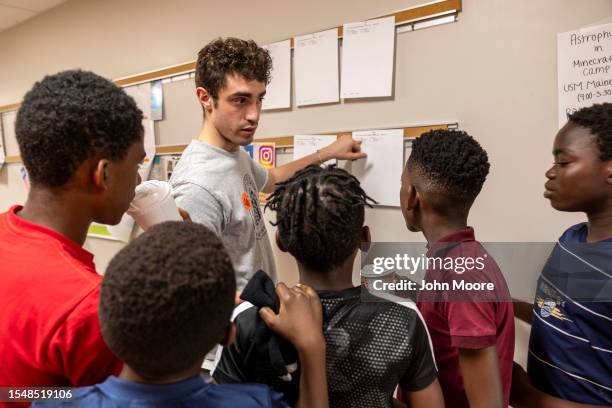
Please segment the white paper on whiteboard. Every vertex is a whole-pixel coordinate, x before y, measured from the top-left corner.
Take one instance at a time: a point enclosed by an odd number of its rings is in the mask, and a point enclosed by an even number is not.
[[[2,128],[3,134],[0,143],[3,146],[0,149],[0,153],[3,157],[2,162],[4,163],[6,159],[6,151],[5,144],[7,140],[16,140],[15,127],[17,112],[18,111],[11,111],[5,112],[0,115],[0,119],[2,120]]]
[[[262,109],[279,109],[291,107],[291,96],[290,92],[291,80],[291,59],[290,40],[283,41],[263,46],[263,48],[268,50],[272,59],[272,65],[271,80],[266,89],[266,94],[262,105]]]
[[[125,88],[124,91],[134,99],[138,107],[143,113],[144,117],[142,123],[144,131],[144,144],[146,156],[139,170],[139,173],[143,181],[148,180],[150,172],[156,152],[155,133],[154,121],[152,119],[152,91],[151,82]]]
[[[337,135],[294,135],[294,148],[293,159],[296,160],[314,153],[323,148],[333,143],[337,140]],[[336,163],[336,159],[331,159],[323,163],[326,165]]]
[[[346,98],[383,97],[392,95],[393,63],[395,39],[395,16],[378,19],[345,24],[343,26],[342,63],[341,96]]]
[[[404,148],[403,129],[390,129],[388,130],[374,130],[353,132],[353,139],[362,141],[361,150],[367,153],[367,158],[358,160],[352,163],[352,173],[360,180],[363,190],[381,205],[394,206],[400,206],[399,196],[403,166],[403,158]]]
[[[591,106],[596,103],[612,102],[612,24],[601,25],[563,33],[557,34],[558,64],[558,76],[559,128],[567,122],[567,116],[583,107]]]
[[[294,38],[294,58],[296,101],[297,106],[339,102],[338,86],[338,35],[337,28]]]
[[[145,151],[146,155],[142,165],[140,166],[139,173],[143,181],[148,180],[150,173],[154,160],[156,153],[155,136],[154,125],[154,121],[150,119],[143,119],[144,137],[144,143]]]
[[[151,86],[151,82],[141,84],[127,87],[123,88],[126,93],[134,99],[138,107],[143,113],[145,119],[150,119],[152,115],[151,100],[152,95]]]

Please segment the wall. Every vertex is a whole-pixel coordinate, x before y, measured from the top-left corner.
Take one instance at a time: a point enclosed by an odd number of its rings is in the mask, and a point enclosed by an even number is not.
[[[581,214],[563,214],[552,210],[542,196],[545,171],[552,163],[551,146],[557,127],[556,56],[556,33],[575,29],[587,25],[612,21],[612,4],[609,0],[574,1],[570,0],[464,0],[458,23],[397,35],[396,50],[395,99],[390,101],[349,103],[263,114],[258,134],[269,136],[445,121],[454,121],[478,139],[489,153],[492,166],[490,175],[469,219],[481,240],[512,241],[553,241],[565,227],[582,219]],[[290,7],[283,0],[217,2],[196,0],[168,1],[144,1],[72,0],[40,16],[0,34],[0,105],[18,101],[35,80],[62,69],[82,67],[111,78],[126,76],[195,59],[197,51],[213,37],[229,35],[254,39],[260,43],[267,43],[420,4],[423,0],[385,0],[376,2],[347,0],[293,0]],[[398,209],[376,209],[368,211],[367,220],[376,241],[421,241],[420,235],[406,232]],[[24,199],[25,194],[20,184],[17,165],[11,165],[0,171],[0,211]],[[89,239],[85,247],[94,252],[101,271],[121,245],[113,242]],[[196,134],[199,117],[189,117],[181,134],[167,134],[161,123],[158,127],[163,143],[188,140]],[[279,269],[286,281],[296,281],[295,264],[289,257],[279,254]],[[167,95],[166,109],[185,117]],[[9,156],[17,153],[15,142],[9,136],[6,141]],[[184,101],[190,111],[197,112],[197,105]]]

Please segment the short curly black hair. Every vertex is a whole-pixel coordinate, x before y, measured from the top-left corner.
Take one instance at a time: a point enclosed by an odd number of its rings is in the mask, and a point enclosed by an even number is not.
[[[598,147],[600,151],[600,157],[604,162],[612,158],[612,103],[602,103],[583,108],[577,111],[569,116],[569,121],[578,125],[587,128],[596,137]]]
[[[475,139],[463,131],[441,129],[429,131],[424,133],[413,141],[410,157],[407,162],[408,171],[417,171],[431,186],[450,196],[472,203],[481,190],[489,171],[490,166],[487,153]]]
[[[269,84],[272,65],[272,60],[267,50],[259,46],[253,40],[244,40],[230,37],[230,38],[218,38],[212,41],[199,51],[196,65],[195,80],[196,87],[203,87],[216,101],[220,89],[226,84],[226,75],[237,74],[249,80],[255,80]]]
[[[282,246],[302,264],[318,272],[327,272],[341,265],[359,246],[364,220],[364,208],[369,202],[376,203],[363,190],[355,177],[344,170],[331,166],[322,168],[316,165],[311,165],[299,171],[292,177],[284,182],[278,183],[274,192],[269,198],[266,207],[276,212],[276,222],[272,224],[277,226]]]
[[[162,378],[191,368],[223,337],[229,325],[236,291],[235,274],[230,258],[219,238],[212,232],[200,224],[188,222],[168,221],[154,226],[121,250],[111,261],[104,276],[100,296],[99,315],[103,337],[113,353],[140,374],[155,378]]]
[[[32,184],[50,187],[59,187],[65,185],[79,166],[87,159],[98,156],[112,160],[120,160],[125,157],[130,146],[143,137],[142,119],[143,115],[132,98],[110,81],[91,72],[79,70],[69,70],[45,77],[34,85],[26,95],[18,111],[15,126],[17,140],[23,162],[27,170]]]

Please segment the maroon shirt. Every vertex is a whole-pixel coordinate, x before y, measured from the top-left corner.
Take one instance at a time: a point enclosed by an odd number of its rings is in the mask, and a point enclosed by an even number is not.
[[[506,282],[495,261],[474,237],[474,231],[471,226],[441,239],[430,247],[427,254],[429,258],[437,257],[456,262],[454,267],[448,268],[429,267],[424,280],[450,283],[451,291],[434,290],[419,292],[417,305],[428,327],[432,341],[438,370],[438,376],[447,406],[455,408],[469,407],[460,371],[458,349],[481,349],[495,345],[498,356],[505,406],[508,407],[512,372],[512,365],[514,350],[514,320],[512,304]],[[482,284],[493,283],[495,289],[479,291],[471,290],[453,290],[453,280],[458,282]],[[457,267],[469,258],[476,260],[467,270]]]

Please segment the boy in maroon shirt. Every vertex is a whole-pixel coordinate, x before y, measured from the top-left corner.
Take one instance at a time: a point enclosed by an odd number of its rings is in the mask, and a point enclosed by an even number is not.
[[[101,276],[96,273],[92,254],[82,248],[90,223],[118,224],[134,195],[134,190],[139,181],[138,168],[145,156],[143,141],[142,114],[131,97],[109,81],[92,73],[77,70],[63,72],[45,77],[27,93],[17,115],[16,134],[22,158],[32,184],[25,206],[14,206],[7,212],[0,215],[0,357],[0,386],[83,386],[103,381],[108,375],[120,372],[121,364],[106,346],[101,336],[97,312]]]
[[[400,197],[402,212],[408,229],[414,232],[421,231],[428,242],[427,257],[432,261],[424,277],[427,282],[448,283],[450,288],[428,290],[419,292],[417,304],[429,329],[446,406],[455,408],[468,407],[496,408],[508,406],[514,347],[514,325],[512,305],[506,283],[495,261],[475,239],[473,229],[467,225],[469,211],[485,180],[489,170],[488,155],[477,142],[465,132],[438,130],[425,133],[413,142],[411,154],[403,173]],[[456,286],[460,284],[478,285],[484,290],[470,290]]]

